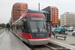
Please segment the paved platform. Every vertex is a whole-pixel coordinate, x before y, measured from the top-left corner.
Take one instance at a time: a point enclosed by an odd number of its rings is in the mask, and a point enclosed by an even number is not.
[[[4,30],[6,29],[0,29],[0,35]]]
[[[75,45],[71,45],[71,44],[75,44],[75,37],[69,36],[68,35],[65,41],[63,38],[59,38],[57,39],[52,36],[53,37],[49,37],[51,38],[49,39],[51,43],[53,43],[64,47],[69,48],[72,50],[75,50]]]
[[[5,31],[1,34],[0,35],[0,50],[31,50],[24,44],[23,44],[21,40],[16,37],[13,33],[6,31]]]
[[[64,40],[64,39],[60,37],[61,38],[57,38],[57,39],[52,36],[52,37],[49,38],[52,40],[57,41],[68,44],[70,45],[71,44],[75,44],[75,37],[73,36],[74,37],[70,36],[67,36],[66,40]]]

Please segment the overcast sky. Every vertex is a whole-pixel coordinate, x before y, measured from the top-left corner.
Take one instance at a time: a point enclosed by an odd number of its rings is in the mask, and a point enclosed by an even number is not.
[[[65,12],[74,12],[75,14],[75,0],[0,0],[0,23],[8,23],[10,19],[11,15],[11,12],[13,4],[19,2],[24,3],[28,3],[28,9],[38,10],[38,3],[40,3],[40,9],[42,9],[48,6],[53,6],[57,7],[59,11],[59,18],[60,16],[60,15],[64,13]]]

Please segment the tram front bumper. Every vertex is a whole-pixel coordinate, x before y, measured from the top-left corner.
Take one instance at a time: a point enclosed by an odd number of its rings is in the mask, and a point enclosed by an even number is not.
[[[32,45],[43,45],[48,44],[49,40],[49,38],[45,39],[27,39],[29,40],[29,44]]]

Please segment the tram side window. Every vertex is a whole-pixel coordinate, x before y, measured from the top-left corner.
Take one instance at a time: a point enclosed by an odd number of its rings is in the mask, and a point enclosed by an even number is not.
[[[27,21],[26,21],[23,23],[25,32],[27,32],[28,34],[29,31],[27,23]]]
[[[28,34],[29,30],[27,25],[27,21],[23,22],[24,21],[21,21],[17,22],[16,29],[17,27],[17,33],[19,31],[23,32],[27,32]]]
[[[17,32],[19,31],[22,32],[23,22],[21,21],[19,21],[16,26]]]

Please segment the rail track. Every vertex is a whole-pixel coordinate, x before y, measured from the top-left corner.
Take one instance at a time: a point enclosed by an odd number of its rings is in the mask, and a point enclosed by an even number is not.
[[[22,42],[29,48],[31,49],[29,50],[71,50],[64,47],[57,45],[54,44],[49,42],[47,45],[44,45],[32,46],[28,44],[23,41]],[[15,34],[15,36],[16,36],[16,35]],[[18,37],[17,36],[17,38],[18,38]],[[19,37],[19,39],[20,39],[20,38]]]
[[[30,50],[75,50],[74,46],[71,46],[71,45],[66,45],[66,44],[64,45],[63,43],[61,44],[60,43],[56,43],[56,42],[50,41],[47,45],[31,46],[27,44],[25,42],[23,42],[27,47],[30,48]],[[16,37],[19,38],[15,35]],[[20,38],[19,39],[20,39]],[[62,44],[63,44],[63,45]]]
[[[24,42],[22,42],[30,48],[30,50],[71,50],[60,46],[58,46],[54,44],[49,43],[46,45],[44,45],[32,46],[29,45]]]
[[[63,47],[53,44],[50,43],[46,45],[44,45],[52,50],[70,50],[70,49]]]

